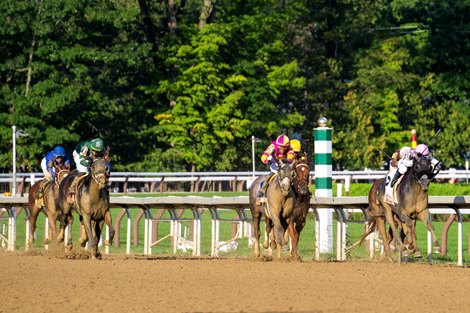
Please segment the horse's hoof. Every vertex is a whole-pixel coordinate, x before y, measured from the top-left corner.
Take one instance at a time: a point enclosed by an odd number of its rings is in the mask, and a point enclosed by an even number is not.
[[[422,258],[422,256],[420,252],[421,251],[416,251],[416,253],[415,251],[413,255],[414,257],[415,258]]]

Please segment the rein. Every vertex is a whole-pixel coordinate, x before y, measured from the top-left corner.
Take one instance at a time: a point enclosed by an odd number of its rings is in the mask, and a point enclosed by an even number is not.
[[[67,174],[70,172],[68,169],[63,169],[61,170],[56,174],[56,178],[55,178],[54,182],[57,187],[59,187],[60,183],[63,179],[64,177],[65,179],[65,175],[63,178],[62,175]]]

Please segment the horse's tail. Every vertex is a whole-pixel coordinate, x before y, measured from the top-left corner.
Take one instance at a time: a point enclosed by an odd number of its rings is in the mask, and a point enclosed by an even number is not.
[[[370,216],[367,222],[367,228],[363,235],[360,238],[360,239],[350,246],[345,249],[348,251],[361,244],[367,237],[368,236],[375,231],[377,222],[376,223],[376,219],[372,216]]]

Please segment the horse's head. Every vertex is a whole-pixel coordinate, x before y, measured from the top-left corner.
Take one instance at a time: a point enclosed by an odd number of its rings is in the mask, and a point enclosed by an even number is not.
[[[105,186],[108,182],[108,177],[109,169],[106,163],[103,159],[99,158],[98,158],[93,161],[93,162],[91,166],[91,175],[93,179],[98,185],[100,189],[104,188]]]
[[[294,167],[290,164],[286,162],[285,164],[281,159],[278,171],[278,178],[280,186],[285,197],[286,196],[287,196],[291,188],[294,178],[296,174]]]
[[[55,166],[55,170],[56,176],[55,174],[56,183],[59,185],[62,180],[66,177],[67,177],[70,172],[70,164],[67,165],[63,164],[56,164]]]
[[[432,170],[432,166],[430,160],[426,157],[419,154],[414,157],[414,160],[412,168],[412,170],[415,178],[423,191],[427,191],[430,182],[433,176]]]
[[[302,162],[299,162],[295,167],[295,171],[296,175],[294,180],[294,184],[296,189],[297,194],[301,195],[305,195],[308,194],[309,174],[310,170],[307,164]]]

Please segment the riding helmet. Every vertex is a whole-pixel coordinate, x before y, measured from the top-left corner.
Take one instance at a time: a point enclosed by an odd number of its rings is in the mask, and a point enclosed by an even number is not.
[[[426,157],[429,155],[429,148],[424,144],[418,144],[415,149],[415,153],[420,154]]]
[[[284,134],[279,136],[278,136],[276,140],[276,144],[279,146],[286,147],[289,145],[289,138],[285,135]]]
[[[295,152],[300,152],[301,150],[301,145],[300,141],[299,141],[295,139],[294,139],[290,141],[290,146],[293,150]]]
[[[96,138],[92,140],[91,139],[90,146],[92,150],[100,152],[104,150],[104,144],[103,140],[99,138]]]
[[[64,148],[62,146],[58,146],[54,148],[53,153],[54,157],[64,157],[66,153]]]

